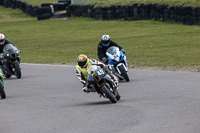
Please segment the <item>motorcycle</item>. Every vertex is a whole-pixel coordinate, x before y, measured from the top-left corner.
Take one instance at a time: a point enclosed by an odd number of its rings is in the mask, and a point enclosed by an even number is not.
[[[20,53],[21,53],[19,49],[15,46],[11,44],[8,44],[4,46],[3,51],[2,57],[3,57],[1,61],[2,61],[2,69],[3,73],[6,78],[10,78],[13,75],[17,76],[15,77],[19,79],[21,78],[20,58]]]
[[[127,57],[123,54],[124,53],[120,51],[118,47],[112,46],[108,48],[106,52],[107,60],[108,58],[108,63],[109,67],[113,72],[120,80],[124,80],[125,78],[126,82],[129,82],[128,69],[128,64],[126,58]]]
[[[2,71],[0,68],[0,97],[3,99],[7,98],[6,97],[6,95],[4,89],[4,81]]]
[[[112,103],[116,103],[117,101],[118,100],[119,100],[121,96],[120,96],[118,91],[118,87],[116,87],[113,81],[110,76],[106,73],[106,71],[99,66],[95,65],[91,65],[87,71],[88,72],[87,81],[88,83],[95,91],[96,92],[105,98],[108,98]]]

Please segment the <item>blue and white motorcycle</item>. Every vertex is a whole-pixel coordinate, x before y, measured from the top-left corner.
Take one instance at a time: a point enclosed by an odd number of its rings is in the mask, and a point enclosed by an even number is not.
[[[108,61],[108,65],[109,67],[113,72],[120,80],[124,80],[125,78],[126,82],[129,82],[128,69],[128,64],[126,58],[126,56],[122,53],[124,52],[120,51],[118,47],[112,46],[108,48],[106,53]]]

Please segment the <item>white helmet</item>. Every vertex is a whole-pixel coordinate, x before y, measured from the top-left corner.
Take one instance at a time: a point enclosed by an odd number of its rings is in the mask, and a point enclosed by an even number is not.
[[[104,47],[108,47],[110,43],[110,36],[108,35],[103,35],[102,38],[102,44]]]
[[[3,33],[2,35],[0,32],[0,45],[3,45],[5,41],[5,37]]]

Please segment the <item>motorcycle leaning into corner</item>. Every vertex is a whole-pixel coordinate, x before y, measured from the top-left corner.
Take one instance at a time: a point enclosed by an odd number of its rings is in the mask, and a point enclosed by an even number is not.
[[[126,82],[129,82],[128,69],[128,64],[126,58],[126,56],[122,53],[124,52],[120,51],[118,47],[112,46],[108,48],[106,54],[108,61],[108,65],[109,67],[113,72],[120,80],[124,80],[125,78]]]
[[[0,97],[3,99],[7,98],[6,97],[6,95],[4,89],[4,81],[2,71],[0,68]]]
[[[105,98],[108,98],[112,103],[116,103],[117,101],[118,100],[119,100],[121,96],[120,96],[118,91],[118,87],[116,87],[113,81],[110,76],[106,73],[106,71],[99,66],[95,65],[91,65],[87,71],[88,72],[87,81],[88,83],[95,91],[96,92]]]
[[[2,55],[1,59],[2,69],[3,73],[6,78],[10,78],[13,75],[17,76],[15,77],[19,79],[21,78],[20,58],[20,53],[21,53],[19,49],[15,46],[11,44],[8,44],[4,46]]]

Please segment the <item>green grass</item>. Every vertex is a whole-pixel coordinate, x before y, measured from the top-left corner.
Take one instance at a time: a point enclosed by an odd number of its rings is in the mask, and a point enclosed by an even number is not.
[[[36,18],[31,17],[25,14],[19,9],[14,10],[10,8],[5,8],[2,6],[0,6],[0,16],[1,20],[0,18],[0,23],[10,22],[17,21],[25,21],[32,20],[36,20]],[[1,33],[1,28],[0,31]]]
[[[200,6],[200,0],[94,0],[96,1],[85,2],[81,2],[78,4],[92,4],[96,6],[103,6],[120,5],[125,5],[129,4],[130,5],[134,3],[146,3],[144,4],[153,3],[163,4],[174,5],[188,6],[192,6],[196,7]],[[57,0],[21,0],[23,1],[33,5],[37,5],[40,6],[42,2],[43,3],[56,3],[59,1]]]
[[[193,6],[197,7],[200,6],[200,0],[94,0],[96,1],[85,2],[81,2],[78,4],[92,4],[96,6],[105,6],[120,5],[128,5],[126,4],[130,5],[134,3],[141,3],[139,4],[143,3],[145,4],[156,3],[161,4],[174,5],[189,6]]]
[[[126,55],[129,63],[136,66],[200,66],[200,47],[199,43],[200,31],[200,26],[191,26],[159,22],[151,20],[147,21],[126,21],[122,20],[110,21],[99,21],[87,18],[72,18],[65,20],[50,20],[38,21],[34,18],[28,17],[17,10],[12,10],[0,7],[0,12],[4,11],[5,16],[4,19],[0,19],[0,32],[5,34],[6,38],[7,38],[22,51],[21,58],[23,62],[41,63],[68,62],[76,62],[77,56],[82,53],[87,54],[89,58],[97,59],[97,46],[103,34],[109,34],[112,40],[116,42],[120,45],[127,51]]]
[[[42,6],[40,5],[43,3],[56,3],[59,1],[57,0],[20,0],[26,2],[32,5]]]

